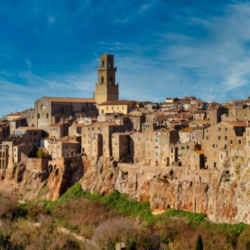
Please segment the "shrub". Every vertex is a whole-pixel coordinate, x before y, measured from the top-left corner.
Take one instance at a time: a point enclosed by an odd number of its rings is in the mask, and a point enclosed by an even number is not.
[[[203,250],[203,244],[201,235],[198,235],[197,242],[196,240],[195,250]]]
[[[37,152],[37,157],[40,158],[44,158],[45,156],[45,154],[42,149],[39,149]]]

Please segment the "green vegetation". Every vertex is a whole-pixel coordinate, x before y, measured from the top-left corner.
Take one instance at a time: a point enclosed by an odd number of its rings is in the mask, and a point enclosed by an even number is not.
[[[156,179],[159,181],[157,182],[162,182],[167,184],[170,183],[166,180],[160,178]]]
[[[47,158],[49,154],[48,152],[45,152],[41,149],[40,148],[37,152],[37,157],[40,158]]]
[[[56,201],[52,201],[44,200],[19,204],[15,200],[7,199],[3,196],[0,197],[0,214],[6,223],[4,232],[0,230],[0,249],[5,249],[7,245],[13,249],[95,249],[91,244],[94,242],[98,247],[97,249],[115,249],[115,243],[123,241],[127,249],[147,249],[158,250],[161,242],[167,245],[167,249],[222,249],[250,249],[250,226],[243,224],[230,225],[224,224],[215,224],[211,223],[206,220],[206,214],[194,213],[171,209],[157,216],[152,215],[149,202],[144,202],[140,203],[130,198],[127,194],[122,194],[116,191],[105,196],[98,194],[92,194],[83,191],[79,183],[72,187]],[[58,228],[63,228],[78,235],[92,240],[86,244],[73,237],[57,230]],[[45,184],[42,190],[46,188]],[[9,205],[7,207],[1,204]]]
[[[164,214],[169,217],[178,217],[182,218],[185,217],[190,224],[190,225],[194,226],[198,226],[199,225],[203,222],[204,222],[206,218],[206,214],[198,213],[194,213],[188,212],[181,210],[177,210],[171,209],[167,211]]]

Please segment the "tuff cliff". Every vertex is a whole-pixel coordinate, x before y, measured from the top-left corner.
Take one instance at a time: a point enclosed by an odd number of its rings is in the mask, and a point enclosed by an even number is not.
[[[215,170],[211,171],[207,170],[189,170],[183,167],[153,167],[130,164],[119,163],[118,165],[110,158],[101,157],[98,162],[88,161],[83,157],[78,157],[65,162],[59,166],[55,165],[49,165],[49,168],[43,171],[33,170],[27,169],[24,163],[19,164],[1,171],[0,191],[12,195],[18,194],[20,200],[32,200],[43,199],[56,200],[70,187],[79,181],[84,191],[95,192],[103,194],[108,194],[117,189],[120,193],[127,193],[130,197],[139,201],[149,201],[151,206],[152,210],[166,210],[171,208],[200,213],[206,213],[212,222],[221,223],[245,223],[250,224],[250,207],[249,203],[250,193],[250,162],[248,158],[239,157],[235,156],[227,159],[224,164],[222,170]]]
[[[103,194],[107,194],[117,189],[120,192],[129,194],[131,198],[141,201],[149,201],[153,210],[166,210],[171,208],[200,213],[206,213],[209,220],[218,223],[250,223],[250,207],[249,203],[250,193],[250,168],[249,159],[235,156],[226,160],[222,170],[213,170],[215,171],[201,170],[194,171],[181,167],[152,167],[129,164],[118,164],[118,167],[114,162],[109,159],[101,158],[98,163],[91,162],[87,172],[81,182],[83,190],[91,192],[97,192]]]
[[[82,158],[80,157],[75,157],[66,162],[59,163],[61,164],[56,165],[59,162],[51,162],[55,165],[50,164],[49,163],[49,167],[42,170],[31,169],[23,162],[19,163],[7,168],[6,170],[1,170],[0,174],[1,178],[0,185],[0,191],[5,194],[9,196],[18,195],[19,200],[30,200],[44,199],[55,200],[59,198],[70,187],[76,183],[82,178],[84,170]]]

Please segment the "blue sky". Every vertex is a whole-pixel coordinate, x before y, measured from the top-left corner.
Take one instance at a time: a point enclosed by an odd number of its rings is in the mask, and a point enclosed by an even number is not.
[[[111,53],[115,55],[115,64],[118,68],[116,80],[120,85],[120,99],[129,99],[159,101],[164,101],[164,97],[191,95],[209,101],[224,102],[228,99],[240,99],[250,95],[249,85],[250,75],[250,2],[240,1],[188,0],[184,1],[172,0],[156,0],[152,1],[134,0],[121,0],[117,1],[105,0],[62,0],[58,1],[38,0],[0,0],[1,5],[0,12],[0,117],[10,112],[21,111],[34,105],[34,101],[43,96],[84,97],[92,97],[97,76],[96,67],[99,63],[99,57],[101,53]]]

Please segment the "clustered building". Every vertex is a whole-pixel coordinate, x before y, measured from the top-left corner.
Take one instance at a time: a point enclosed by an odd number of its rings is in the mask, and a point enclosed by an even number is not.
[[[250,99],[230,101],[224,104],[199,100],[191,96],[180,98],[167,98],[161,103],[152,103],[148,101],[128,100],[119,100],[119,86],[115,79],[117,69],[114,65],[114,55],[100,55],[100,65],[97,69],[98,73],[98,81],[95,86],[95,91],[92,98],[42,97],[35,101],[34,107],[23,111],[9,114],[0,120],[0,170],[5,169],[11,165],[37,157],[38,150],[43,151],[49,161],[47,165],[59,160],[81,156],[89,160],[97,161],[100,156],[111,157],[116,161],[132,164],[139,164],[147,166],[168,167],[182,167],[192,170],[220,170],[227,156],[242,155],[250,151],[250,128],[248,122],[250,118]],[[47,167],[45,163],[41,161],[41,170]]]

